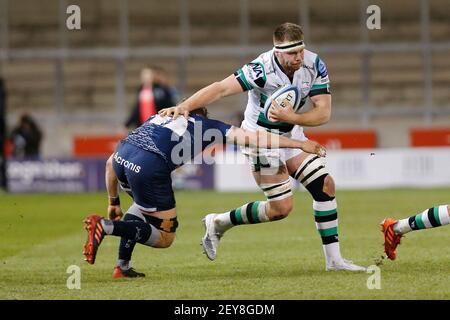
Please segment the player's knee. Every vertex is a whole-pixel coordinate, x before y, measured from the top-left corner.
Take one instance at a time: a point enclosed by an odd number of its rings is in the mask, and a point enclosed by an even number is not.
[[[333,179],[328,174],[319,177],[308,184],[306,188],[310,193],[315,201],[323,202],[326,201],[332,201],[335,197],[335,187]]]
[[[311,194],[315,201],[323,202],[333,200],[335,196],[335,184],[326,167],[324,159],[314,155],[308,155],[303,161],[292,177],[300,182]]]
[[[167,248],[171,246],[174,241],[175,237],[175,233],[170,233],[161,231],[160,234],[160,238],[158,242],[156,243],[155,247],[158,248]]]
[[[327,175],[324,180],[323,191],[326,194],[331,197],[335,197],[335,184],[333,178],[329,175]]]
[[[286,218],[292,210],[293,208],[293,203],[292,196],[281,201],[271,202],[269,202],[268,214],[267,214],[269,218],[271,221],[280,220]]]

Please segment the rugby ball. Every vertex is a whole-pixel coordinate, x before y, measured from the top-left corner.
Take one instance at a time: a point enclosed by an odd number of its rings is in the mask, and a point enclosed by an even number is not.
[[[266,101],[264,107],[264,114],[267,119],[272,122],[277,122],[279,121],[274,121],[269,118],[269,110],[272,104],[272,101],[275,100],[279,106],[283,108],[290,104],[296,112],[301,100],[300,93],[296,85],[286,85],[273,92],[270,97]]]

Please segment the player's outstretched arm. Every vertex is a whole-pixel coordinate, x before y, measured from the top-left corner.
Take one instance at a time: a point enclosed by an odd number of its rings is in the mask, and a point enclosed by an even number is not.
[[[175,119],[179,115],[183,115],[187,117],[190,111],[194,110],[201,107],[205,107],[221,98],[243,92],[243,89],[234,75],[230,75],[230,76],[226,78],[219,82],[215,82],[201,89],[194,94],[192,96],[176,106],[163,109],[158,112],[162,116],[171,116]]]
[[[264,131],[250,132],[241,128],[233,127],[227,135],[227,142],[245,146],[252,146],[260,148],[297,148],[302,150],[307,153],[316,154],[322,157],[326,156],[326,148],[316,142],[311,140],[301,141],[292,139]]]
[[[105,179],[108,196],[108,207],[107,211],[109,219],[114,220],[120,220],[123,215],[122,208],[121,210],[120,203],[118,187],[118,180],[112,166],[113,156],[112,154],[106,163],[105,174]]]

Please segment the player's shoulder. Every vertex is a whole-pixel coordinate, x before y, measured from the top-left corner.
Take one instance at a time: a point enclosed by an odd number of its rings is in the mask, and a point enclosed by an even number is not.
[[[259,55],[254,61],[256,61],[268,66],[272,64],[273,50],[269,50],[269,51],[264,52]]]
[[[316,53],[306,49],[304,51],[304,65],[313,69],[316,69],[317,64],[317,60],[320,59],[319,55]]]
[[[326,73],[326,66],[324,62],[320,56],[316,53],[305,49],[304,52],[304,67],[308,69],[314,70],[317,73]]]
[[[203,117],[197,114],[191,113],[190,112],[188,119],[187,117],[188,122],[190,120],[192,122],[201,121],[205,119],[205,117]]]
[[[161,116],[160,114],[156,114],[152,116],[146,121],[149,123],[153,124],[160,125],[164,124],[168,122],[174,121],[175,120],[171,117],[173,116]]]
[[[269,51],[261,53],[260,55],[247,64],[247,66],[249,66],[265,74],[267,74],[273,72],[274,67],[273,66],[273,54],[272,50],[269,50]]]
[[[272,50],[270,50],[261,54],[250,62],[246,64],[246,76],[248,76],[248,80],[252,82],[254,87],[264,88],[267,81],[267,75],[274,72],[274,67],[272,61]]]
[[[190,115],[191,121],[194,120],[194,123],[198,123],[201,122],[203,131],[204,130],[213,129],[218,129],[221,131],[226,132],[230,127],[231,129],[231,125],[216,119],[213,119],[198,115]]]
[[[205,117],[201,115],[195,114],[190,114],[188,118],[188,121],[193,122],[191,123],[201,122],[205,124],[213,125],[218,121]]]

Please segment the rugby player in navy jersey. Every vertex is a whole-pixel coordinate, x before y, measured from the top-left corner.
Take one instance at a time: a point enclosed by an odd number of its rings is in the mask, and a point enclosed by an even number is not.
[[[172,244],[178,224],[171,178],[171,172],[192,159],[208,147],[217,144],[230,143],[265,148],[293,148],[321,156],[325,156],[325,149],[318,143],[310,140],[300,141],[272,134],[264,131],[252,132],[207,118],[205,108],[200,108],[186,117],[173,117],[155,115],[138,128],[130,132],[127,137],[120,142],[115,152],[111,155],[106,164],[106,183],[109,200],[108,219],[94,214],[86,217],[85,224],[88,235],[84,248],[85,261],[94,265],[99,246],[106,234],[121,237],[117,264],[113,272],[113,278],[132,277],[144,277],[144,274],[133,269],[130,264],[132,253],[136,243],[157,248],[167,248]],[[124,216],[120,205],[118,185],[133,197],[133,203]]]

